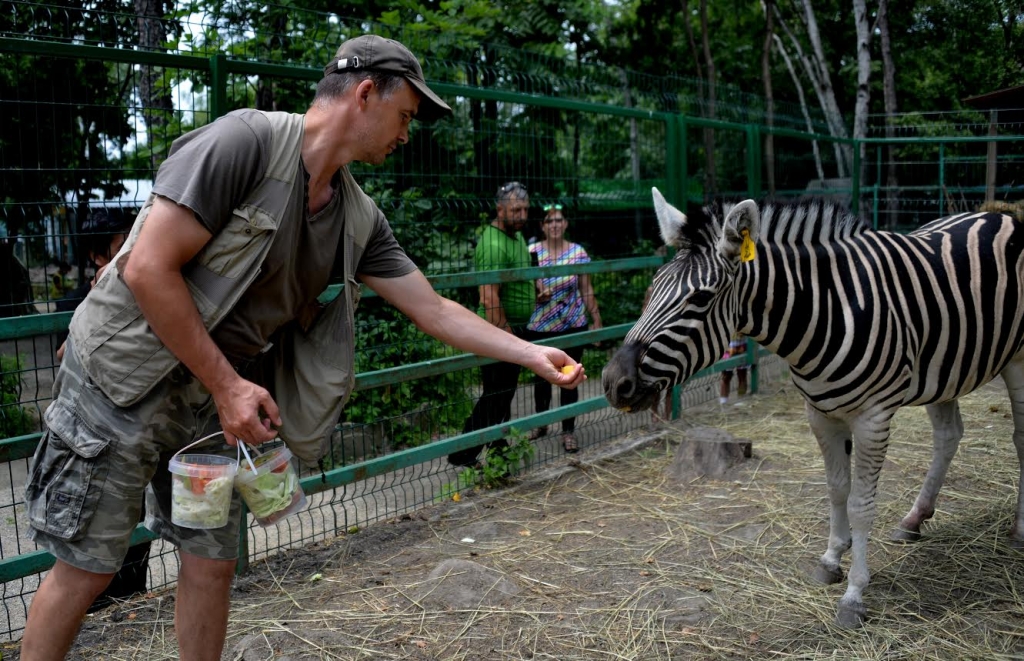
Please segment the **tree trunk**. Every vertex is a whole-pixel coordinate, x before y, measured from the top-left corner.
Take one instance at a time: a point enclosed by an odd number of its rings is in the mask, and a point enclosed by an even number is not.
[[[161,141],[163,130],[168,124],[174,110],[170,89],[159,84],[162,74],[161,68],[147,65],[140,65],[138,77],[138,96],[143,109],[142,113],[149,135],[151,167],[155,171],[161,163],[164,150],[156,148]],[[138,34],[138,45],[141,51],[163,51],[167,35],[164,23],[164,0],[133,0],[133,4]]]
[[[866,180],[867,165],[866,158],[866,145],[863,141],[867,133],[870,93],[871,55],[870,51],[872,32],[867,12],[866,0],[853,0],[857,43],[858,81],[855,108],[853,136],[858,143],[857,147],[860,151],[859,177],[860,189],[863,189],[863,184]],[[858,204],[859,215],[864,216],[866,209],[865,203]],[[865,200],[860,190],[855,190],[851,193],[858,196],[862,202]]]
[[[765,123],[769,130],[765,132],[764,143],[764,156],[767,187],[769,195],[775,196],[774,141],[772,130],[774,123],[774,107],[771,68],[771,53],[774,30],[772,6],[775,0],[765,0],[765,7],[766,29],[762,52],[762,75],[765,93]]]
[[[708,90],[708,119],[716,119],[716,99],[715,66],[711,52],[707,16],[707,0],[701,0],[700,13],[704,59],[706,67]],[[707,127],[704,131],[704,138],[706,157],[706,178],[705,195],[708,200],[713,199],[717,194],[715,158],[715,142],[714,129]]]
[[[630,117],[630,148],[631,174],[634,194],[639,194],[640,168],[639,138],[637,121],[635,117]],[[628,74],[624,68],[620,68],[620,77],[622,82],[624,101],[627,108],[633,107]],[[643,238],[644,216],[643,212],[639,207],[635,209],[634,218],[635,235],[638,242]]]
[[[779,24],[787,34],[804,71],[810,81],[819,101],[829,128],[830,135],[843,139],[850,137],[837,103],[830,78],[827,61],[825,60],[815,16],[809,0],[800,0],[804,10],[802,20],[815,54],[813,58],[805,54],[799,41],[778,13]],[[835,141],[833,145],[835,151],[837,164],[837,173],[839,177],[846,177],[849,170],[848,163],[852,161],[852,151]]]
[[[789,72],[798,95],[800,107],[805,120],[808,133],[815,133],[815,129],[809,111],[805,95],[800,81],[797,75],[791,60],[780,37],[776,34],[774,38],[775,47],[780,53]],[[818,143],[816,140],[812,140],[812,147],[818,178],[823,180],[825,175]]]
[[[878,22],[883,68],[883,93],[885,117],[885,137],[890,140],[895,137],[895,116],[897,112],[897,101],[895,83],[895,69],[891,49],[891,42],[887,11],[888,7],[888,0],[879,0]],[[886,146],[886,176],[885,191],[886,209],[884,225],[888,227],[894,226],[898,217],[898,183],[895,159],[895,149],[891,146]]]
[[[707,80],[705,76],[702,55],[697,46],[690,21],[691,14],[687,0],[681,0],[683,18],[691,53],[697,73],[698,79],[702,81],[705,86],[700,92],[700,109],[701,117],[707,118],[709,116],[707,104],[705,103],[707,96]],[[704,134],[706,157],[706,163],[710,162],[710,167],[713,173],[714,166],[713,159],[713,132],[709,129],[704,129]],[[704,202],[709,200],[709,194],[707,169],[706,165],[704,188]],[[710,152],[708,149],[709,141],[712,148]]]
[[[271,53],[283,51],[288,39],[288,23],[289,15],[285,8],[275,8],[270,15],[270,34],[266,40],[266,48]],[[256,100],[256,108],[265,111],[277,111],[274,80],[271,76],[260,75],[257,79]]]
[[[690,23],[690,11],[688,5],[688,0],[681,0],[682,12],[684,24],[691,52],[697,72],[698,79],[704,80],[704,76],[703,67],[700,55],[696,45],[692,27]]]

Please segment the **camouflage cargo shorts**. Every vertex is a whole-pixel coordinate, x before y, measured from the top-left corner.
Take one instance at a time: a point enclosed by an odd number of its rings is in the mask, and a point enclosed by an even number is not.
[[[184,368],[177,368],[138,403],[130,407],[117,407],[102,393],[85,372],[69,341],[53,390],[54,400],[43,415],[47,427],[30,465],[26,498],[31,538],[57,558],[77,568],[98,573],[117,572],[129,546],[131,532],[138,523],[144,496],[147,504],[145,526],[184,551],[203,558],[231,560],[237,557],[242,500],[233,492],[229,525],[222,528],[204,530],[179,527],[171,522],[171,485],[167,462],[179,449],[219,428],[216,407],[209,392]],[[236,450],[217,438],[196,448],[199,453],[236,456]]]

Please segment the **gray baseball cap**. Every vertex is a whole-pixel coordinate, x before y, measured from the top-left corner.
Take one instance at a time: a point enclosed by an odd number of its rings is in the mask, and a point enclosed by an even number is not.
[[[425,122],[429,122],[452,115],[452,109],[427,86],[421,66],[415,56],[403,45],[399,42],[374,35],[364,35],[343,42],[337,51],[335,56],[324,70],[325,76],[335,73],[357,70],[369,70],[402,75],[420,94],[421,100],[416,118]]]

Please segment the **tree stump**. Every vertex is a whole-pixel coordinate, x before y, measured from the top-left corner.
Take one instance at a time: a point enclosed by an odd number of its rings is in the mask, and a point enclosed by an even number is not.
[[[675,452],[672,464],[668,470],[671,478],[681,481],[688,481],[698,477],[721,478],[731,467],[752,456],[752,443],[747,439],[738,439],[731,434],[721,429],[708,427],[698,427],[682,431],[682,439]]]

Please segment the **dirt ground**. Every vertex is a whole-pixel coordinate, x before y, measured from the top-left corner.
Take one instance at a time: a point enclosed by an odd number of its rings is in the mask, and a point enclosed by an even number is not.
[[[1007,547],[1018,478],[1005,390],[1001,383],[988,386],[961,402],[967,432],[923,541],[908,545],[887,542],[887,533],[910,506],[927,466],[931,443],[924,409],[906,409],[896,416],[893,442],[882,474],[878,513],[871,543],[872,583],[864,594],[870,618],[863,628],[848,632],[833,625],[834,608],[845,586],[815,584],[809,571],[825,548],[828,517],[822,464],[795,391],[788,385],[732,403],[687,410],[682,422],[650,428],[536,474],[506,490],[463,492],[461,499],[260,562],[236,582],[224,659],[235,661],[338,659],[962,659],[1024,659],[1024,554]],[[139,598],[89,617],[70,659],[175,659],[172,592]],[[753,456],[728,470],[721,479],[673,480],[670,467],[682,431],[692,426],[713,426],[753,441]],[[17,658],[16,643],[4,651],[4,659]]]

